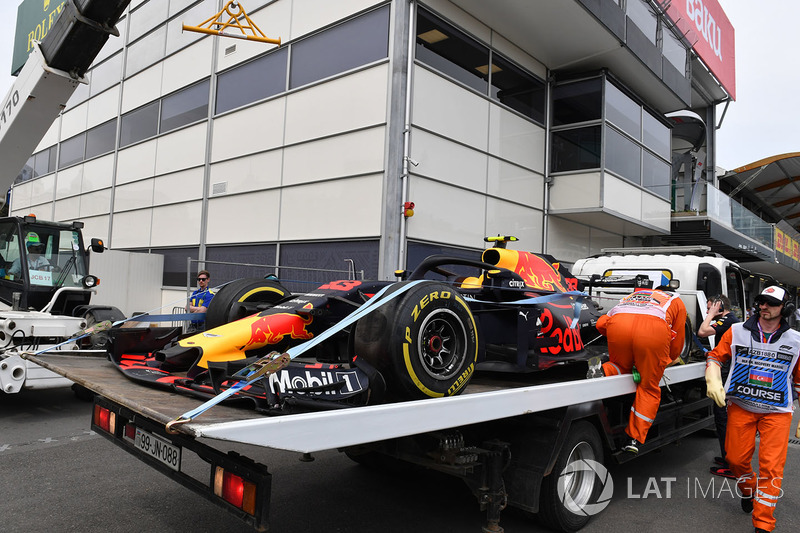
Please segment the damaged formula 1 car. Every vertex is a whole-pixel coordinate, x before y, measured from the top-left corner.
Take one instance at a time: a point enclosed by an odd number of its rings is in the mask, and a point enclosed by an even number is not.
[[[305,294],[292,294],[274,279],[243,279],[223,286],[211,302],[206,317],[207,331],[191,336],[182,336],[179,328],[112,329],[109,356],[123,373],[135,380],[207,398],[235,384],[237,373],[269,352],[295,351],[288,366],[242,389],[236,397],[252,399],[257,409],[276,414],[460,394],[476,371],[529,373],[572,362],[588,360],[593,354],[583,345],[598,336],[594,326],[601,313],[596,303],[578,290],[578,280],[551,256],[507,249],[505,244],[514,237],[494,237],[485,239],[496,244],[474,259],[444,255],[429,256],[412,272],[398,272],[399,281],[335,280]],[[462,276],[452,270],[473,272],[474,276]],[[325,342],[311,342],[324,334]]]

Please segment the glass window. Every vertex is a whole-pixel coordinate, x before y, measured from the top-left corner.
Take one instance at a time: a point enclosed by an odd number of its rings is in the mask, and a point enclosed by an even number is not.
[[[162,99],[161,110],[161,119],[159,132],[163,133],[194,122],[208,118],[209,80],[205,80]]]
[[[643,0],[627,0],[627,15],[633,22],[645,35],[654,45],[657,43],[656,37],[658,23],[656,15]]]
[[[490,96],[505,105],[531,118],[540,124],[544,124],[545,94],[545,84],[531,75],[518,68],[494,52],[492,58],[491,91]]]
[[[641,148],[631,140],[625,137],[609,126],[605,126],[605,168],[626,179],[638,185],[641,185]]]
[[[87,131],[86,148],[86,157],[87,159],[113,151],[116,143],[116,118],[93,128]]]
[[[159,254],[164,256],[164,269],[162,281],[164,286],[172,286],[185,287],[187,278],[187,257],[193,259],[198,259],[199,255],[199,249],[194,248],[170,249],[152,249],[151,253]],[[194,269],[198,263],[193,263]],[[212,272],[212,279],[216,276]],[[195,279],[192,283],[196,283]]]
[[[649,148],[665,159],[671,160],[671,133],[669,128],[646,111],[643,111],[643,143]]]
[[[35,157],[31,156],[23,167],[20,172],[15,179],[14,182],[15,185],[31,179],[34,177],[34,171]]]
[[[643,155],[642,184],[644,188],[652,192],[665,199],[670,200],[671,170],[671,165],[653,155],[648,151],[644,150]]]
[[[294,292],[307,292],[331,280],[349,278],[349,259],[353,260],[356,270],[364,270],[364,278],[356,272],[356,279],[376,279],[378,260],[378,242],[374,240],[362,241],[291,243],[281,245],[280,264],[295,267],[307,267],[321,270],[307,271],[284,267],[280,269],[279,277],[287,288]]]
[[[612,123],[635,139],[641,141],[641,107],[610,82],[606,81],[605,85],[606,89],[605,101],[606,115],[606,120]]]
[[[663,55],[678,71],[681,75],[686,76],[686,65],[687,49],[673,32],[666,28],[663,29]]]
[[[264,265],[260,266],[230,265],[226,264],[206,264],[205,269],[211,273],[214,285],[241,278],[262,277],[268,274],[277,274],[274,268],[265,268],[266,265],[276,265],[276,245],[260,244],[262,245],[236,246],[223,246],[207,247],[206,252],[206,260],[213,261],[240,263],[250,265]]]
[[[238,107],[270,97],[286,90],[286,72],[287,48],[283,47],[274,52],[239,66],[219,75],[217,80],[216,113],[222,113]]]
[[[424,9],[419,9],[417,18],[416,59],[484,94],[487,94],[489,71],[489,49]]]
[[[552,172],[592,169],[599,169],[601,165],[601,126],[597,125],[569,130],[554,132],[552,139]]]
[[[55,171],[56,167],[56,157],[57,151],[55,146],[53,146],[36,154],[34,157],[34,176],[41,176]]]
[[[598,120],[602,118],[602,82],[600,78],[562,84],[555,87],[553,93],[553,126],[577,123],[593,120]]]
[[[130,112],[122,117],[120,139],[120,148],[156,135],[158,126],[159,102],[157,101],[138,109]]]
[[[60,146],[59,161],[58,168],[63,168],[70,165],[83,161],[85,154],[85,132],[61,142]]]
[[[389,7],[385,6],[293,44],[291,61],[290,88],[295,88],[378,60],[388,56]]]

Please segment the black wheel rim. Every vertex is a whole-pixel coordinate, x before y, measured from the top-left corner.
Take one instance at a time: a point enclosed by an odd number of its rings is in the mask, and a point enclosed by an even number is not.
[[[448,309],[437,309],[425,318],[420,328],[418,338],[418,357],[423,369],[427,375],[437,380],[447,380],[458,374],[465,356],[465,351],[467,343],[467,333],[459,317],[453,312]]]

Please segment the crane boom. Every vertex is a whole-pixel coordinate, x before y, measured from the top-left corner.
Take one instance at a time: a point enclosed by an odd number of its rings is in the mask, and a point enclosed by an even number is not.
[[[110,36],[120,34],[114,27],[131,0],[67,0],[61,13],[51,29],[41,43],[35,43],[29,57],[17,78],[2,102],[0,110],[0,190],[4,192],[10,187],[29,158],[80,83],[86,83],[84,75]],[[4,202],[5,194],[0,194],[0,206]]]

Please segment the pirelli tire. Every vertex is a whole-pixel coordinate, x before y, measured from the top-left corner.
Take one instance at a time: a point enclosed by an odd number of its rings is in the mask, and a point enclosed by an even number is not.
[[[387,383],[387,396],[393,400],[419,399],[457,395],[461,392],[474,373],[478,343],[475,321],[465,300],[450,286],[437,282],[422,282],[395,299],[359,320],[354,331],[354,353],[365,359],[380,371]],[[397,289],[402,284],[398,284],[389,291]]]
[[[247,317],[286,299],[291,293],[277,281],[260,278],[244,278],[232,282],[224,286],[215,294],[208,307],[205,320],[205,330],[210,329]]]

